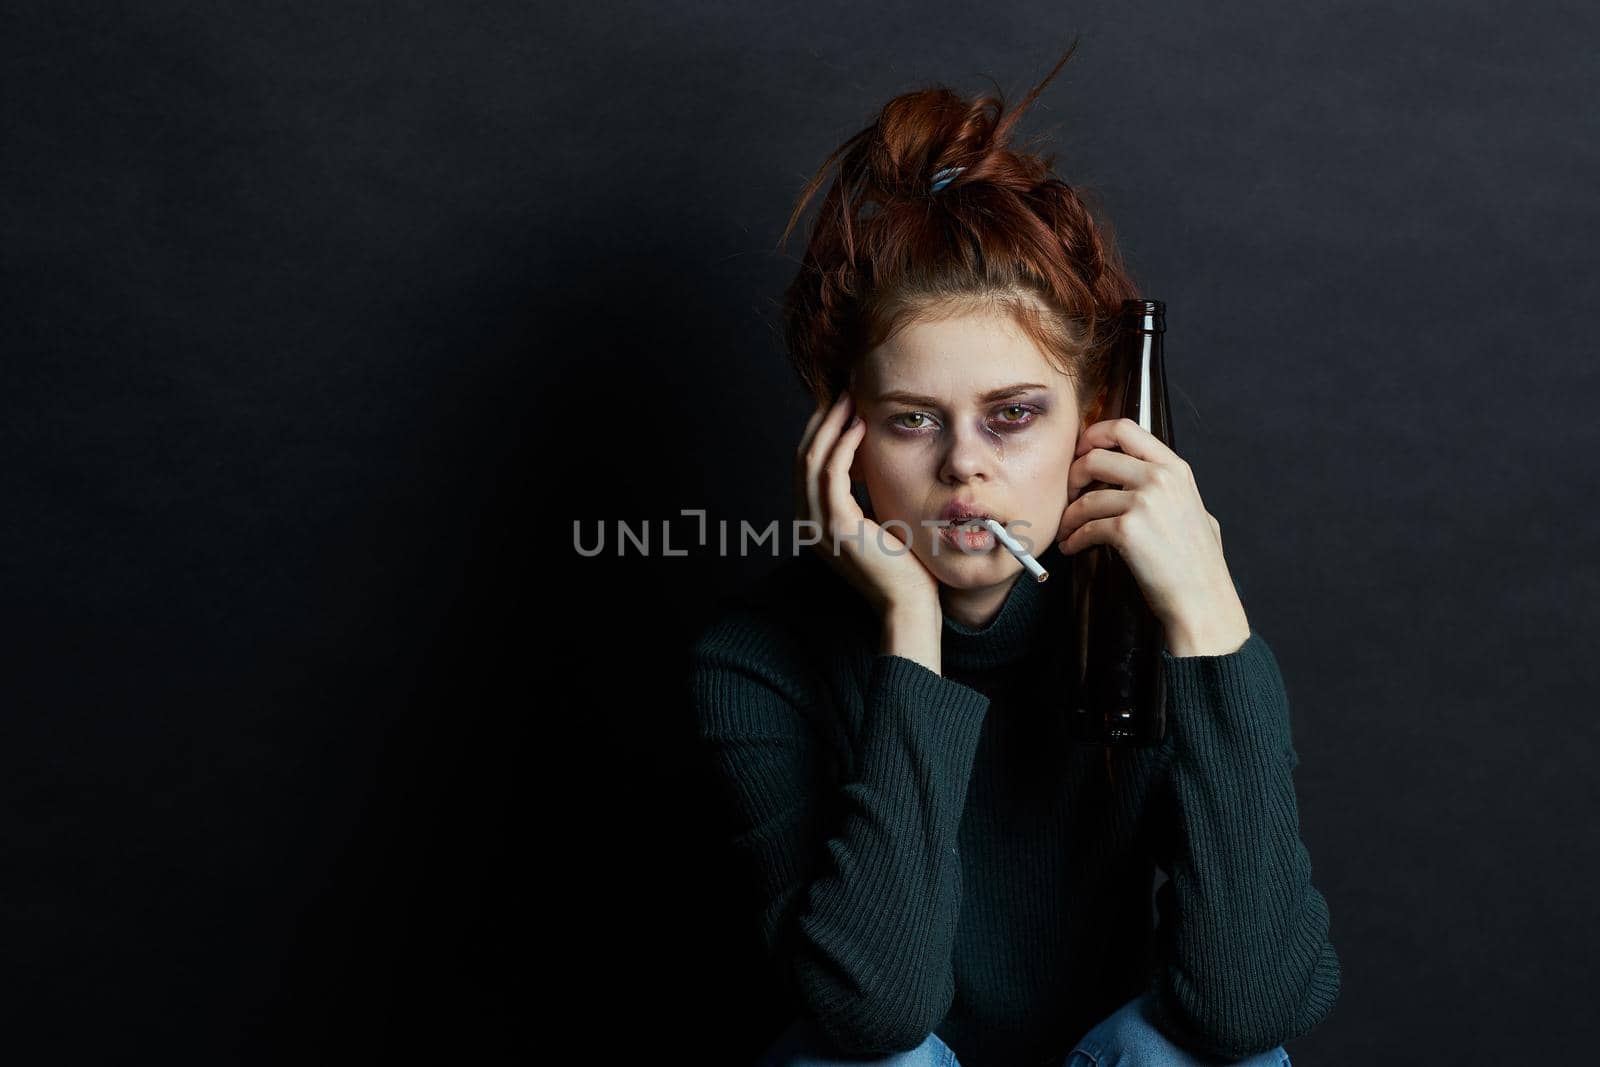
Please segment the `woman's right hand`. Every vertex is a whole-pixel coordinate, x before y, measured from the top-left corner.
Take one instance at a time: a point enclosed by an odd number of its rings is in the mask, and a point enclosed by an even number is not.
[[[850,470],[857,447],[865,434],[865,423],[853,418],[853,399],[847,389],[829,406],[819,405],[808,421],[796,452],[794,492],[797,518],[815,522],[822,539],[812,547],[864,595],[882,620],[899,611],[936,617],[940,609],[938,581],[913,551],[893,533],[867,517],[851,493]]]

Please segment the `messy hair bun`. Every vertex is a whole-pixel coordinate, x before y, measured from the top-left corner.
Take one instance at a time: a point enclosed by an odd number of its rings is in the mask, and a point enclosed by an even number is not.
[[[786,291],[783,307],[787,353],[803,384],[817,401],[827,402],[847,387],[858,359],[913,321],[986,308],[1006,310],[1060,370],[1074,381],[1084,414],[1092,409],[1104,384],[1106,354],[1113,342],[1122,302],[1138,295],[1116,249],[1109,225],[1087,202],[1089,198],[1051,173],[1055,154],[1040,156],[1008,142],[1017,121],[1076,50],[1076,41],[1046,77],[1009,113],[1000,94],[967,99],[942,86],[902,94],[887,102],[874,122],[837,147],[806,185],[779,240],[780,249],[831,168],[837,169],[811,228],[800,269]]]

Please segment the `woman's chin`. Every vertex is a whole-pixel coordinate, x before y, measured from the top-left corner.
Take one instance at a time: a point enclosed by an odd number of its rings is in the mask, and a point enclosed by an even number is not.
[[[941,551],[937,557],[922,556],[923,562],[941,585],[959,589],[976,589],[995,585],[1012,576],[1011,557],[1002,549],[997,552],[966,556],[959,552]]]

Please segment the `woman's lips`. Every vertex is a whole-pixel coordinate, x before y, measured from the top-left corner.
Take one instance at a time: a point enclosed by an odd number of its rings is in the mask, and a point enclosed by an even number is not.
[[[993,516],[986,509],[974,503],[957,502],[953,501],[942,509],[939,516],[939,521],[947,523],[960,523]]]
[[[984,525],[975,524],[965,525],[958,520],[937,528],[937,536],[944,544],[957,551],[964,551],[968,554],[979,554],[993,549],[998,542],[991,530]]]

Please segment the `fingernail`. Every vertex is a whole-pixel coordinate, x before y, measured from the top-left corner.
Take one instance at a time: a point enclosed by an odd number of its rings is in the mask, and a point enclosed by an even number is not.
[[[852,429],[863,421],[860,415],[856,415],[851,418],[848,428]]]

